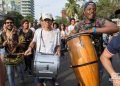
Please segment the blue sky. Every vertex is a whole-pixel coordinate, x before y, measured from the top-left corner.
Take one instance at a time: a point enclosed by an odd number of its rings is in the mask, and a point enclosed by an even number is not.
[[[61,10],[65,7],[65,3],[68,1],[64,0],[34,0],[35,5],[34,3],[35,11],[35,19],[39,19],[40,18],[40,14],[43,13],[52,13],[52,14],[55,19],[55,16],[61,16]]]

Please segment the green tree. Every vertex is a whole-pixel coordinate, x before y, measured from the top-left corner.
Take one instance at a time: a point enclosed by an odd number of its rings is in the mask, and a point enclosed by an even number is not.
[[[67,16],[71,18],[75,16],[75,14],[79,15],[79,10],[80,6],[81,5],[77,4],[77,0],[66,0],[69,2],[65,4],[65,8]]]
[[[5,17],[9,16],[13,17],[15,22],[14,22],[17,28],[21,26],[21,21],[24,17],[18,12],[14,11],[12,11],[8,12],[5,16]]]
[[[31,15],[29,15],[24,18],[27,19],[31,22],[34,22],[34,17]]]
[[[57,16],[55,20],[55,22],[57,22],[59,24],[64,23],[62,24],[68,25],[68,23],[69,23],[67,18],[65,18]]]
[[[119,6],[120,2],[119,0],[99,0],[97,3],[97,16],[105,18],[110,18],[114,17],[114,14],[116,10],[120,8],[120,4]]]

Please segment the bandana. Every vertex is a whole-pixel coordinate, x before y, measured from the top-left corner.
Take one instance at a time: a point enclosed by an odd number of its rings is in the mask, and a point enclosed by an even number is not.
[[[88,5],[92,5],[96,7],[96,4],[94,2],[90,1],[86,3],[85,3],[84,8],[85,10]]]

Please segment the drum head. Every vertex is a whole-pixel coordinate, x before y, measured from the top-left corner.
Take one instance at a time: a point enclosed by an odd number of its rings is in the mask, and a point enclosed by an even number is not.
[[[65,39],[68,41],[74,38],[85,35],[91,35],[87,33],[82,32],[84,33],[79,33],[73,34],[67,37],[69,38]]]

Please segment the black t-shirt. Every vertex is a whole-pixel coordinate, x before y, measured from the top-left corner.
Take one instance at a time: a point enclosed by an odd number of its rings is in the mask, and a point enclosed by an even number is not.
[[[22,29],[21,28],[19,32],[18,33],[18,37],[19,35],[18,40],[19,45],[20,44],[18,48],[20,48],[17,50],[23,51],[27,50],[29,45],[33,38],[33,33],[31,29],[29,29],[29,31],[25,33],[25,31],[24,33]]]

